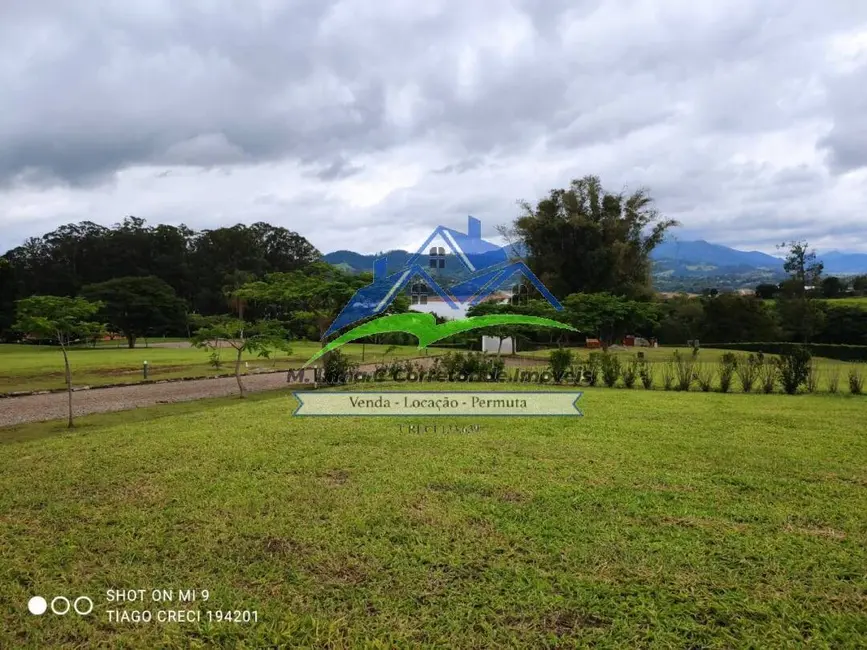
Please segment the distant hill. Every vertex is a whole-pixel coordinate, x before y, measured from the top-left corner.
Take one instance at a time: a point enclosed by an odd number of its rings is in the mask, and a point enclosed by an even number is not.
[[[757,251],[742,251],[702,240],[690,241],[675,241],[665,241],[650,254],[655,266],[653,272],[658,287],[671,285],[674,279],[695,280],[705,279],[731,286],[753,286],[760,282],[778,280],[784,278],[783,259]],[[833,251],[820,256],[825,265],[825,275],[853,275],[867,273],[867,254]],[[342,250],[324,255],[324,260],[359,272],[372,270],[373,262],[378,255],[357,253],[352,251]],[[406,250],[388,251],[388,272],[394,272],[403,267],[410,255]],[[464,270],[458,259],[451,255],[446,255],[446,268],[437,272],[444,277],[460,277]]]

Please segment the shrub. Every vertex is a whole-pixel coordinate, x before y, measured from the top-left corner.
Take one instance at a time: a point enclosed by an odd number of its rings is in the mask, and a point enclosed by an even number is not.
[[[573,354],[571,350],[564,348],[551,350],[549,354],[548,369],[550,371],[555,382],[561,382],[573,363]]]
[[[576,385],[580,384],[585,378],[585,366],[582,360],[578,362],[571,364],[568,371],[572,383]]]
[[[676,388],[680,391],[688,391],[695,377],[695,363],[694,358],[687,358],[681,355],[679,351],[674,351],[674,366],[676,381]]]
[[[667,360],[662,365],[662,381],[664,390],[668,391],[672,389],[675,375],[675,363],[671,360]]]
[[[808,375],[806,379],[805,385],[808,392],[814,393],[818,390],[820,373],[819,362],[813,361],[810,365]]]
[[[812,355],[806,347],[802,346],[794,346],[788,351],[784,353],[776,360],[776,364],[780,382],[785,392],[791,395],[797,393],[798,389],[801,385],[806,383],[810,372],[811,361]]]
[[[654,379],[652,366],[642,357],[639,362],[639,377],[644,388],[648,390],[652,389]]]
[[[622,371],[622,375],[624,386],[627,388],[633,388],[638,377],[639,363],[635,357],[630,357],[630,358],[625,365]]]
[[[763,363],[763,357],[762,353],[755,354],[751,353],[745,358],[737,364],[736,370],[741,386],[743,393],[750,393],[755,384],[759,379],[760,373]]]
[[[714,376],[714,367],[710,364],[698,363],[694,375],[696,380],[702,392],[709,392],[712,388]]]
[[[216,369],[223,367],[223,362],[221,358],[221,354],[219,349],[214,349],[209,356],[209,364]]]
[[[733,377],[738,367],[738,361],[737,357],[734,353],[728,352],[722,355],[719,362],[719,390],[723,393],[728,393],[730,389]]]
[[[334,384],[345,383],[348,376],[351,376],[357,368],[357,365],[351,362],[349,358],[343,354],[340,350],[335,350],[323,356],[322,382],[328,384]]]
[[[587,382],[589,386],[597,386],[601,365],[601,353],[594,352],[589,354],[585,368],[584,374],[584,378]]]
[[[760,380],[763,393],[768,394],[773,393],[775,389],[778,374],[777,373],[777,365],[771,360],[766,360],[761,356],[761,364],[759,367],[759,380]]]
[[[838,368],[828,372],[828,389],[830,393],[835,394],[838,392],[839,386],[839,379],[840,373]]]
[[[610,388],[614,387],[621,374],[621,365],[619,357],[616,354],[604,353],[601,359],[601,372],[605,385]]]
[[[458,352],[449,352],[442,356],[440,365],[442,370],[451,380],[463,378],[467,380],[475,379],[480,380],[498,380],[502,375],[506,362],[501,358],[478,352],[469,352],[465,354]]]
[[[848,380],[850,391],[853,395],[860,395],[863,393],[864,383],[864,377],[858,368],[853,367],[849,369]]]

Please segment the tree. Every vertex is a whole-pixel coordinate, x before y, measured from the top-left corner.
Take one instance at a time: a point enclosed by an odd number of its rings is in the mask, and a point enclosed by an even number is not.
[[[178,298],[171,286],[153,275],[145,277],[122,277],[85,287],[81,292],[84,297],[102,302],[104,306],[102,314],[110,327],[124,335],[127,340],[129,348],[134,348],[137,338],[169,329],[182,329],[186,311],[183,301]]]
[[[564,302],[570,324],[585,333],[595,335],[606,349],[615,341],[631,331],[653,328],[657,324],[659,315],[653,304],[631,300],[606,293],[598,293],[590,294],[578,293],[567,296]]]
[[[821,293],[824,298],[831,299],[838,298],[846,292],[847,286],[846,282],[835,276],[830,276],[823,279],[821,283]]]
[[[862,294],[867,294],[867,275],[861,275],[854,278],[852,282],[852,287],[855,292]]]
[[[244,355],[255,354],[259,357],[268,358],[273,350],[289,350],[286,330],[278,322],[265,320],[254,323],[248,323],[242,319],[223,316],[198,320],[198,328],[191,341],[195,347],[214,350],[218,350],[224,341],[236,351],[234,373],[242,400],[246,395],[246,389],[241,377],[241,363]]]
[[[755,294],[759,299],[766,300],[772,299],[776,297],[780,290],[779,284],[762,283],[757,286],[755,290]]]
[[[768,307],[758,296],[746,296],[731,293],[702,299],[704,313],[700,330],[700,340],[710,343],[722,343],[776,340],[777,328],[773,309]]]
[[[787,244],[781,244],[778,248],[788,247],[783,269],[791,276],[781,284],[781,294],[776,303],[781,321],[793,337],[805,343],[822,327],[823,313],[820,306],[813,301],[814,288],[820,284],[824,264],[817,259],[815,251],[809,250],[806,242],[794,241]]]
[[[101,308],[101,304],[80,298],[53,296],[33,296],[17,302],[17,318],[15,329],[27,335],[33,335],[54,340],[60,345],[64,360],[65,375],[68,397],[68,428],[73,428],[72,381],[68,352],[69,345],[77,340],[97,337],[103,330],[102,325],[93,319]]]
[[[814,250],[809,250],[807,242],[794,241],[778,245],[778,249],[787,249],[784,265],[784,270],[791,277],[782,287],[787,296],[801,297],[808,293],[808,287],[815,287],[819,285],[824,267],[823,263],[818,260]]]
[[[372,276],[365,274],[354,275],[324,262],[317,262],[301,270],[285,273],[270,274],[263,280],[246,284],[233,293],[236,298],[254,302],[267,307],[269,315],[273,318],[314,324],[323,348],[326,344],[325,335],[330,325],[357,290],[370,283]]]
[[[519,203],[523,213],[512,225],[513,238],[521,242],[527,253],[527,264],[555,295],[604,292],[635,298],[652,296],[650,252],[662,242],[669,228],[679,225],[675,220],[660,218],[647,189],[640,189],[628,195],[624,192],[612,193],[604,190],[598,177],[587,176],[572,181],[568,189],[552,190],[548,197],[538,202],[535,208],[525,201]]]

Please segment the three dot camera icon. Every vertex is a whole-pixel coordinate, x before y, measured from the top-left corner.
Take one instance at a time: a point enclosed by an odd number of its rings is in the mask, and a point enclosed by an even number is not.
[[[52,613],[59,616],[63,616],[72,611],[81,616],[89,615],[92,611],[94,605],[92,600],[86,596],[80,596],[71,601],[70,599],[63,596],[56,596],[50,602],[50,608]],[[49,609],[49,604],[43,596],[34,596],[28,602],[28,609],[31,614],[39,616],[44,614]]]

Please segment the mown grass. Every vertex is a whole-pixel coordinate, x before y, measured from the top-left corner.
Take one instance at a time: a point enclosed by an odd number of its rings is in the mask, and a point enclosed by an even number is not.
[[[580,402],[585,418],[439,418],[434,424],[479,423],[482,431],[468,434],[409,434],[398,427],[414,421],[391,418],[291,418],[295,403],[288,393],[175,405],[127,413],[84,417],[71,434],[54,422],[0,430],[0,524],[0,648],[90,647],[563,647],[863,647],[867,634],[864,594],[867,587],[867,440],[861,427],[866,399],[847,396],[732,395],[587,389]],[[209,589],[212,599],[201,608],[258,609],[259,624],[108,624],[104,594],[109,588]],[[33,595],[91,595],[97,606],[90,617],[30,616],[25,603]]]
[[[174,379],[232,374],[234,368],[235,352],[232,348],[221,348],[222,367],[216,368],[209,363],[209,352],[194,348],[173,348],[145,347],[141,344],[133,349],[103,345],[96,348],[75,348],[69,352],[74,386],[96,386],[114,384],[131,384],[143,381],[143,361],[149,361],[148,379]],[[0,345],[0,393],[57,389],[65,388],[63,357],[59,348],[53,346],[12,345]],[[249,370],[275,370],[299,367],[321,348],[317,342],[301,341],[291,344],[291,352],[275,351],[268,360],[251,354],[243,358],[249,365]],[[422,356],[426,353],[413,346],[399,346],[389,351],[389,345],[369,345],[349,344],[340,349],[354,361],[371,363],[380,361],[385,358]],[[440,350],[431,347],[427,354],[438,355]]]

